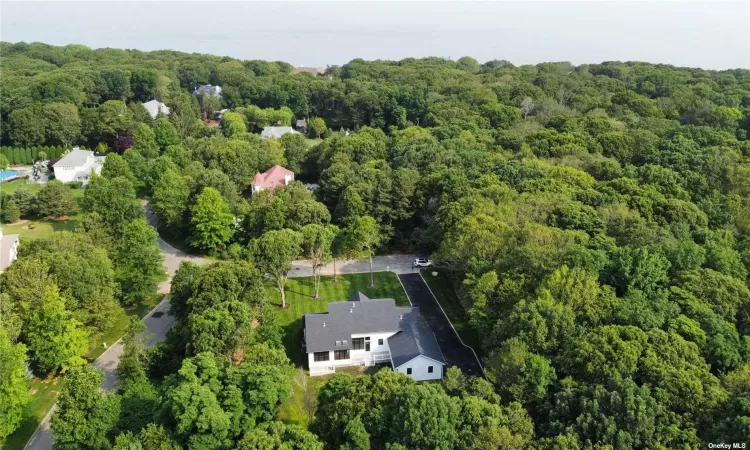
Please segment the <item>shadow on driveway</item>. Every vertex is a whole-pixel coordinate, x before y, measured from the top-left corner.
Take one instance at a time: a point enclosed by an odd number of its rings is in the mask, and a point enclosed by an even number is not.
[[[462,343],[456,331],[451,325],[438,303],[419,273],[403,274],[398,275],[413,305],[419,308],[422,315],[434,333],[440,346],[447,364],[459,367],[465,374],[475,376],[484,376],[480,363],[471,348]]]

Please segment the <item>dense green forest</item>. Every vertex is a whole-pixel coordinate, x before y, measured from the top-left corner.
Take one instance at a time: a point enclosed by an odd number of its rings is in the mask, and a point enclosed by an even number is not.
[[[97,374],[66,359],[47,364],[51,368],[72,366],[53,426],[57,448],[229,449],[497,449],[632,449],[705,448],[705,442],[744,442],[750,435],[750,90],[750,70],[713,71],[634,62],[575,65],[565,62],[516,67],[508,61],[434,58],[349,63],[328,68],[325,75],[293,74],[290,64],[181,53],[2,43],[1,119],[2,145],[21,155],[29,148],[81,145],[108,154],[102,175],[92,180],[84,196],[85,226],[74,235],[80,246],[44,241],[22,250],[32,257],[0,276],[4,333],[0,333],[0,355],[18,362],[46,313],[69,325],[100,326],[116,299],[125,306],[148,287],[132,286],[138,261],[129,261],[123,236],[134,242],[145,229],[135,198],[148,195],[162,235],[189,249],[232,261],[204,267],[184,264],[173,280],[171,300],[177,323],[166,342],[144,351],[132,327],[120,372],[120,394],[99,394]],[[481,337],[487,380],[467,378],[454,369],[440,384],[417,384],[393,372],[361,377],[337,376],[323,386],[309,430],[277,421],[275,412],[291,392],[293,368],[281,346],[281,330],[274,326],[262,275],[275,266],[259,248],[288,249],[292,255],[306,256],[311,233],[325,241],[335,257],[404,250],[431,254],[440,269],[449,272],[472,329]],[[297,184],[250,196],[252,176],[277,163],[296,172]],[[267,124],[292,124],[294,118],[320,118],[309,140],[299,134],[262,140],[257,133]],[[107,288],[91,303],[82,282],[63,269],[74,256],[91,268],[85,279]],[[43,272],[38,285],[49,307],[36,309],[20,279]],[[190,95],[196,86],[209,83],[223,87],[221,102]],[[153,120],[139,103],[155,99],[166,102],[172,113]],[[36,214],[34,199],[17,192],[0,200],[25,205],[20,216]],[[61,345],[77,357],[75,335]],[[44,361],[44,348],[30,356],[38,368]],[[226,107],[219,127],[207,120]],[[63,314],[58,288],[70,299]],[[312,193],[301,182],[319,184]],[[12,428],[11,416],[0,427]]]

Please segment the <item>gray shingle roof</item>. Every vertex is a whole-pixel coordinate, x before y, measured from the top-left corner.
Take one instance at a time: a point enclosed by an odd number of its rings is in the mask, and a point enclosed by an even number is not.
[[[405,328],[399,333],[387,339],[391,353],[392,362],[394,367],[398,367],[420,355],[422,355],[442,363],[444,363],[443,355],[438,343],[434,334],[424,322],[417,310],[415,317],[407,323]]]
[[[357,333],[379,332],[386,331],[397,331],[401,329],[402,314],[410,312],[411,308],[402,308],[396,307],[394,299],[368,299],[367,301],[335,302],[328,303],[328,313],[312,314],[304,314],[305,339],[308,352],[344,349],[351,348],[351,335]],[[348,341],[345,346],[342,341]],[[342,344],[336,345],[337,340]]]
[[[75,167],[80,166],[84,166],[88,160],[89,156],[93,155],[93,151],[83,150],[75,148],[54,164],[59,167],[70,166]]]
[[[394,299],[370,299],[360,292],[356,292],[347,302],[328,302],[328,313],[308,314],[303,315],[303,325],[305,329],[306,352],[326,351],[351,349],[351,335],[380,332],[398,332],[388,340],[395,368],[421,354],[440,362],[444,360],[435,336],[423,320],[417,307],[397,307]]]
[[[349,302],[360,301],[369,301],[370,299],[365,295],[361,292],[357,291],[356,293],[351,296],[348,300]]]

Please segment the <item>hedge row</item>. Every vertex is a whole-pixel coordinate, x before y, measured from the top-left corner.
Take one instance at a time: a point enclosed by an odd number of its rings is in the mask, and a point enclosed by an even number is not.
[[[26,148],[0,147],[0,153],[6,156],[10,164],[24,164],[29,165],[34,163],[37,159],[38,153],[42,152],[46,153],[48,159],[57,159],[70,149],[59,146],[55,147],[47,146],[42,147]]]

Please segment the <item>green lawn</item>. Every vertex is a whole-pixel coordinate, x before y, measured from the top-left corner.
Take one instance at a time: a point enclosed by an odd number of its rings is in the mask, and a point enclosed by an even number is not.
[[[6,234],[19,234],[21,239],[32,239],[46,237],[57,231],[70,231],[74,230],[82,219],[82,215],[80,210],[72,214],[65,220],[48,219],[28,220],[23,220],[13,224],[3,224],[3,232]],[[0,191],[11,194],[18,190],[23,189],[27,190],[35,194],[43,187],[39,184],[26,184],[25,180],[18,180],[7,183],[0,184]],[[83,197],[84,189],[77,188],[72,190],[74,198],[80,203],[80,199]]]
[[[291,398],[280,406],[277,415],[277,419],[289,424],[299,425],[307,430],[310,421],[311,415],[308,411],[313,411],[316,404],[319,390],[334,374],[311,377],[303,370],[299,370],[295,377],[295,381]],[[346,367],[337,369],[337,373],[345,373],[354,376],[360,376],[363,374],[373,374],[379,369],[375,367]],[[304,395],[307,391],[307,397]]]
[[[422,270],[422,275],[447,316],[459,334],[464,343],[472,347],[481,359],[483,356],[480,337],[469,323],[468,317],[456,294],[451,281],[445,272],[436,269]],[[438,277],[432,275],[432,271],[438,271]]]
[[[308,313],[327,312],[327,302],[344,301],[359,290],[371,298],[395,298],[397,305],[408,306],[409,302],[397,276],[391,272],[379,272],[375,274],[375,288],[368,288],[370,273],[344,275],[339,277],[339,283],[333,283],[333,276],[321,277],[320,293],[321,299],[312,299],[314,291],[312,278],[292,278],[287,281],[286,292],[287,309],[277,309],[277,322],[284,330],[284,344],[289,358],[295,365],[300,366],[303,362],[300,346],[302,338],[302,315]],[[280,297],[276,291],[272,291],[272,304],[280,306]]]
[[[0,183],[0,191],[6,193],[11,194],[20,189],[25,189],[35,194],[39,192],[43,185],[39,184],[27,184],[25,179],[16,180],[4,183]]]
[[[321,140],[315,139],[305,138],[305,141],[308,148],[311,148],[323,141]]]
[[[51,376],[44,380],[36,378],[33,380],[31,388],[31,398],[24,411],[24,415],[19,426],[14,433],[7,437],[4,442],[0,441],[0,445],[3,449],[12,450],[18,450],[23,449],[29,439],[55,402],[64,385],[64,377],[59,377]]]
[[[1,449],[22,449],[30,438],[49,410],[54,404],[64,384],[64,376],[58,376],[50,375],[46,380],[35,378],[32,383],[30,402],[26,405],[22,421],[18,429],[3,442],[0,442]],[[86,357],[89,361],[93,361],[105,351],[101,343],[106,341],[108,346],[114,343],[123,335],[128,324],[128,318],[133,315],[142,318],[161,301],[164,295],[154,294],[134,308],[127,311],[119,310],[110,327],[102,333],[93,337],[90,349]]]

